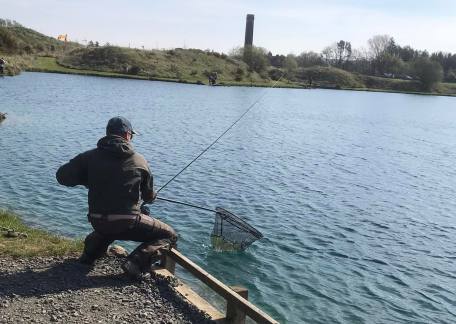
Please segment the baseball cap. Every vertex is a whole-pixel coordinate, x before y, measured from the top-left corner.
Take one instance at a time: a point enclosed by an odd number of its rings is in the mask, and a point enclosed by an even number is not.
[[[138,134],[137,132],[133,130],[132,126],[129,120],[124,117],[120,116],[116,116],[116,117],[111,118],[108,122],[106,129],[106,134],[108,135],[112,134],[117,135],[121,135],[126,133],[129,132],[133,134]]]

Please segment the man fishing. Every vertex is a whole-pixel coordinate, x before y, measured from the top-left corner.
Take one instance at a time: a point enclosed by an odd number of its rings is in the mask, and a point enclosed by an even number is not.
[[[86,237],[83,254],[79,259],[81,263],[92,265],[96,259],[102,257],[106,252],[109,245],[115,240],[129,240],[143,243],[136,248],[127,258],[122,267],[125,273],[132,277],[138,278],[140,274],[149,270],[152,264],[159,260],[162,249],[166,249],[175,245],[177,238],[175,231],[168,225],[141,212],[141,200],[145,203],[152,203],[157,196],[153,188],[153,178],[147,162],[142,155],[134,152],[131,141],[135,133],[129,121],[125,118],[119,116],[109,120],[106,129],[106,136],[99,140],[96,148],[80,154],[59,168],[56,174],[57,181],[63,185],[72,187],[78,185],[83,185],[88,188],[88,202],[89,208],[88,219],[92,226],[94,231]]]
[[[5,66],[7,63],[7,62],[3,57],[1,58],[0,59],[0,74],[4,75],[2,74],[4,74]]]

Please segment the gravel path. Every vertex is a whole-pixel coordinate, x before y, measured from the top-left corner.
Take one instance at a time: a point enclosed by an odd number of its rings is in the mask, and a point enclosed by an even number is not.
[[[75,257],[41,257],[25,259],[16,259],[9,257],[0,256],[0,323],[142,323],[212,323],[201,313],[182,299],[172,288],[172,284],[164,279],[149,276],[140,282],[129,279],[121,272],[120,265],[123,259],[115,257],[106,257],[97,261],[93,268],[78,263]]]

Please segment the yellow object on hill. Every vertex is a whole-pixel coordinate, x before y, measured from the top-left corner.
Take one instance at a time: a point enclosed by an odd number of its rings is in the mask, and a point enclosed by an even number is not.
[[[67,34],[62,34],[58,35],[57,39],[61,41],[67,42]]]

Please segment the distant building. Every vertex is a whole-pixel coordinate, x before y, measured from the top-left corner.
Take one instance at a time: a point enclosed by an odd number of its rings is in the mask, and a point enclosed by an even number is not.
[[[67,42],[67,34],[62,34],[58,35],[57,39],[60,41]]]
[[[246,20],[246,24],[245,39],[244,47],[253,45],[253,39],[254,19],[254,15],[252,14],[247,14]]]

